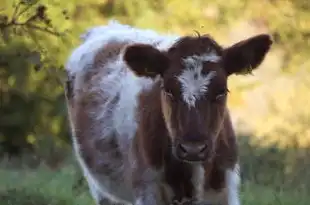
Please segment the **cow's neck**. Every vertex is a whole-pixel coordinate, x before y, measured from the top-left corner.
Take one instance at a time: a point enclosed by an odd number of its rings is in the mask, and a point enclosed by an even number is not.
[[[138,145],[143,152],[144,157],[148,164],[153,168],[158,169],[162,169],[164,165],[165,155],[166,151],[169,146],[169,139],[162,114],[161,110],[160,95],[160,82],[156,82],[150,89],[144,90],[139,96],[139,106],[137,118],[138,122],[138,126],[137,135]]]
[[[141,108],[138,115],[139,122],[138,135],[138,144],[143,151],[144,157],[148,162],[149,165],[158,170],[163,170],[163,179],[172,189],[174,193],[174,197],[179,200],[184,197],[193,198],[197,193],[197,185],[195,181],[196,180],[203,175],[203,170],[202,165],[192,164],[181,162],[172,155],[171,142],[164,120],[161,109],[160,92],[160,83],[158,82],[149,90],[142,93],[139,98]]]

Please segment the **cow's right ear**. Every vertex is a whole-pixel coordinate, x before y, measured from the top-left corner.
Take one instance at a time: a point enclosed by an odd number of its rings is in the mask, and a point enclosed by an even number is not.
[[[138,76],[151,77],[153,78],[158,75],[158,74],[162,76],[164,72],[168,69],[169,64],[169,60],[165,53],[162,52],[150,45],[144,44],[133,44],[135,45],[128,46],[125,50],[124,56],[124,60],[128,65],[133,72]]]
[[[265,57],[270,50],[270,48],[273,42],[270,36],[266,34],[261,34],[255,36],[239,42],[225,49],[224,50],[224,67],[228,75],[235,74],[244,74],[251,73],[251,71],[258,68],[258,66],[264,61]]]

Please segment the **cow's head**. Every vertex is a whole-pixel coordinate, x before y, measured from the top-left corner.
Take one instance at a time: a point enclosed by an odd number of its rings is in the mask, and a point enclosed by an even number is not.
[[[272,41],[269,35],[258,35],[235,44],[227,48],[223,48],[209,36],[205,35],[196,37],[183,37],[165,52],[159,50],[149,45],[139,44],[135,44],[126,48],[124,55],[124,59],[134,73],[139,76],[151,77],[160,76],[162,81],[161,92],[161,105],[166,127],[168,131],[173,145],[171,150],[178,159],[189,162],[197,162],[208,161],[213,157],[218,135],[222,128],[225,115],[228,90],[227,85],[228,77],[233,74],[245,74],[258,67],[262,62],[269,51]]]

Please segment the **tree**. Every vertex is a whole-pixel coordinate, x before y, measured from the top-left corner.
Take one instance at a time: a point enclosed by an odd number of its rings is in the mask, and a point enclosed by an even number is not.
[[[0,14],[0,32],[2,38],[0,42],[0,75],[1,85],[0,89],[1,93],[0,126],[0,152],[16,155],[26,150],[28,151],[42,146],[41,142],[45,141],[49,138],[58,139],[58,144],[62,142],[66,135],[68,141],[67,125],[62,84],[63,67],[61,63],[53,53],[61,49],[56,45],[47,44],[50,42],[60,42],[65,43],[67,30],[59,31],[48,14],[49,7],[37,0],[20,0],[12,6],[12,12],[4,13]],[[63,20],[68,19],[67,12],[62,10]]]

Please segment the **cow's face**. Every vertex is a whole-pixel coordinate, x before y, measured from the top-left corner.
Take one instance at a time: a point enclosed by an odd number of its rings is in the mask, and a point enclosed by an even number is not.
[[[210,36],[188,37],[182,38],[169,49],[164,52],[157,49],[149,45],[139,44],[135,44],[130,46],[125,50],[124,59],[131,69],[139,76],[143,76],[154,77],[158,75],[161,77],[161,97],[162,111],[166,126],[173,145],[172,150],[174,156],[183,161],[192,162],[197,162],[208,161],[213,157],[218,136],[221,130],[226,112],[226,104],[228,91],[227,84],[228,77],[232,74],[242,74],[247,73],[251,70],[257,68],[262,62],[269,50],[272,42],[268,35],[259,35],[252,38],[247,39],[227,48],[222,48]]]

